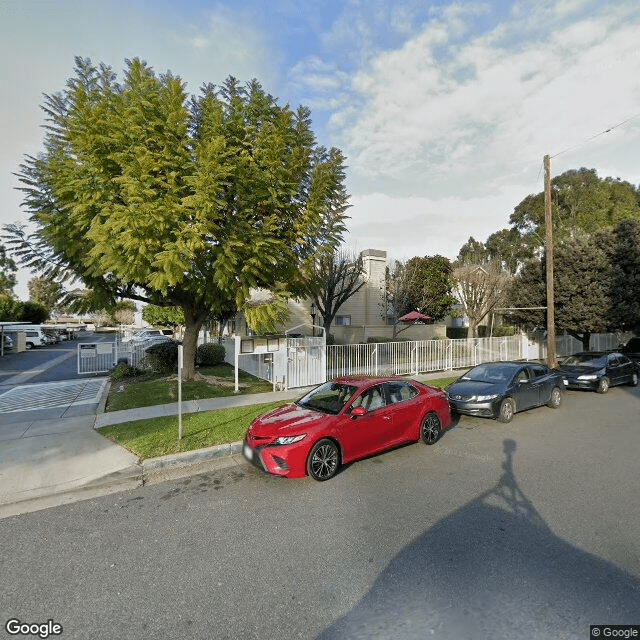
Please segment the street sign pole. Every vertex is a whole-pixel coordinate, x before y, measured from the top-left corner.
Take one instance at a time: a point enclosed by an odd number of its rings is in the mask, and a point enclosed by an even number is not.
[[[178,439],[181,440],[182,436],[182,379],[183,357],[183,346],[179,344],[178,349]]]

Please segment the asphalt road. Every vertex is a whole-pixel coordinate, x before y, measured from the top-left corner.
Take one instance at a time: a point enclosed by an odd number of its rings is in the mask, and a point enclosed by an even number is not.
[[[6,352],[4,356],[0,358],[0,391],[17,384],[40,383],[63,380],[80,379],[86,379],[93,376],[84,374],[78,374],[77,356],[78,344],[113,339],[109,334],[96,334],[88,332],[81,332],[79,338],[71,341],[64,341],[56,344],[43,347],[38,347],[21,353],[10,351]],[[96,376],[105,376],[103,372]],[[21,380],[16,378],[24,374]]]
[[[274,479],[246,465],[0,520],[0,623],[12,618],[28,624],[52,621],[63,626],[62,638],[345,639],[588,639],[590,624],[640,624],[640,472],[640,389],[620,388],[603,395],[570,391],[558,411],[542,407],[516,416],[512,424],[462,417],[433,448],[417,443],[350,465],[329,482]]]

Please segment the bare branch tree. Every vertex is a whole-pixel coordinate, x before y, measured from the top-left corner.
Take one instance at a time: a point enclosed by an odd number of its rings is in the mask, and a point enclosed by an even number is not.
[[[470,337],[477,337],[479,324],[495,309],[502,305],[507,293],[510,276],[506,274],[498,260],[481,264],[462,265],[455,268],[454,275],[457,282],[457,292],[465,314],[469,319]]]
[[[338,311],[343,304],[364,286],[362,256],[356,256],[344,250],[335,250],[331,252],[326,252],[321,255],[312,267],[311,281],[313,282],[313,299],[323,320],[323,325],[328,336],[331,325]]]

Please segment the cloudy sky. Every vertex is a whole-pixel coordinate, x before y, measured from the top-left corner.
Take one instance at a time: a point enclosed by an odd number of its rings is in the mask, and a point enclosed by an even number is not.
[[[58,92],[73,73],[75,55],[111,65],[120,75],[126,58],[141,57],[159,72],[170,70],[181,77],[194,94],[203,82],[221,83],[230,74],[244,81],[256,77],[281,103],[304,104],[312,109],[313,127],[321,144],[340,147],[348,158],[348,187],[351,197],[349,245],[354,249],[384,249],[396,260],[439,253],[453,259],[470,235],[480,240],[508,225],[509,214],[524,197],[543,189],[542,159],[545,154],[552,155],[552,175],[583,166],[638,184],[640,180],[640,6],[637,0],[500,0],[445,2],[410,0],[227,0],[219,2],[143,0],[0,0],[0,224],[25,220],[13,175],[25,154],[38,154],[43,139],[42,95]],[[17,294],[25,300],[28,273],[21,273]]]

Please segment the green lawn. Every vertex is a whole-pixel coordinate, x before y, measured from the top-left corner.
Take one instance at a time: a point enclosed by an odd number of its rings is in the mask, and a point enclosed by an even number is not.
[[[243,438],[250,423],[257,416],[285,402],[276,402],[187,414],[183,414],[183,439],[178,441],[178,417],[172,416],[141,420],[99,428],[99,432],[143,459],[153,458],[171,453],[190,451],[211,446],[239,441]],[[441,388],[457,378],[448,378],[430,380],[427,384]]]
[[[177,375],[167,377],[147,376],[135,377],[112,381],[111,387],[105,408],[106,412],[177,402],[178,388]],[[224,364],[213,367],[203,367],[199,369],[199,373],[208,379],[200,379],[182,384],[182,401],[195,400],[234,395],[234,370],[228,365]],[[266,392],[272,390],[271,384],[243,372],[239,372],[239,394],[246,394]]]
[[[242,440],[251,421],[257,416],[284,403],[276,402],[182,415],[183,438],[178,441],[178,416],[169,416],[143,420],[99,428],[98,432],[144,459],[152,458],[172,453],[189,451]]]

